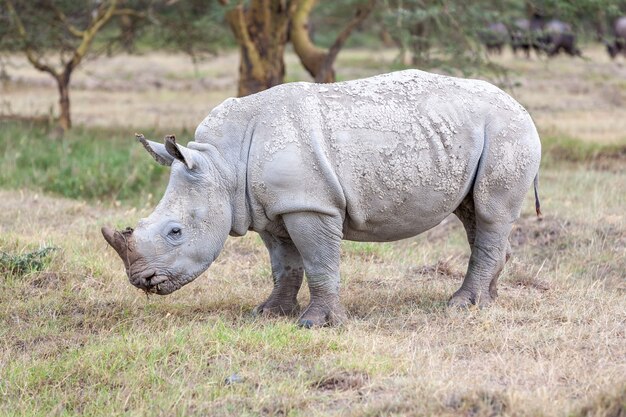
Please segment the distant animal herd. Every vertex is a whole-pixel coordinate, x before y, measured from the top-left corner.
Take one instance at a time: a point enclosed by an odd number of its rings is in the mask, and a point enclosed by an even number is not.
[[[538,55],[545,54],[550,57],[563,53],[572,56],[583,56],[576,44],[576,34],[571,24],[557,19],[548,20],[539,16],[535,16],[529,19],[522,18],[515,20],[509,25],[499,22],[491,23],[481,32],[480,37],[488,52],[494,54],[501,54],[505,45],[509,44],[515,56],[521,51],[529,59],[532,50]],[[612,27],[611,39],[603,41],[611,58],[615,58],[619,54],[626,55],[626,16],[616,19]]]

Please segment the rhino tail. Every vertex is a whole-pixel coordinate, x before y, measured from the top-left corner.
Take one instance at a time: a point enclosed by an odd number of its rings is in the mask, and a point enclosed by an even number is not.
[[[539,198],[538,192],[539,182],[539,173],[538,171],[534,179],[534,187],[535,205],[536,213],[538,217],[542,216]]]

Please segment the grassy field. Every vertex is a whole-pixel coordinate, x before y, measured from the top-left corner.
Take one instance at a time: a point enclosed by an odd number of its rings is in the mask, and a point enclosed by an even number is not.
[[[0,415],[17,416],[123,415],[192,416],[270,415],[285,416],[593,416],[618,417],[626,414],[626,328],[625,119],[623,69],[592,49],[596,61],[527,61],[507,55],[498,59],[511,68],[509,91],[529,107],[542,133],[545,154],[540,191],[545,218],[536,220],[530,195],[511,237],[514,255],[502,276],[498,302],[488,310],[450,311],[445,308],[447,299],[460,284],[470,252],[461,225],[454,217],[417,238],[382,244],[343,242],[342,299],[350,317],[345,327],[310,330],[298,329],[290,319],[255,318],[250,311],[271,292],[271,276],[266,252],[257,234],[231,239],[214,265],[193,283],[167,297],[147,296],[129,285],[117,256],[106,244],[98,231],[103,223],[123,227],[150,213],[167,181],[167,171],[156,167],[132,139],[134,129],[158,137],[170,131],[186,138],[206,111],[234,90],[226,67],[237,60],[230,54],[183,73],[184,58],[158,55],[137,58],[114,78],[121,84],[109,90],[89,84],[104,65],[89,64],[76,77],[75,120],[86,125],[62,139],[51,139],[43,126],[4,122],[0,134],[0,252],[0,319]],[[55,99],[52,87],[15,61],[15,81],[4,88],[2,98],[23,114],[43,113]],[[383,71],[393,57],[388,52],[368,58],[363,51],[351,51],[341,57],[342,78]],[[41,264],[18,270],[25,255],[41,247],[57,247]],[[164,81],[162,87],[129,88],[151,78]],[[198,95],[196,83],[222,79]],[[302,290],[300,304],[306,304],[307,290]]]

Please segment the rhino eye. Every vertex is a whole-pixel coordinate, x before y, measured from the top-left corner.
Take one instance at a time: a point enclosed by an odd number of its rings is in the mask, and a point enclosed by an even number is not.
[[[174,227],[169,231],[168,235],[171,237],[179,237],[181,234],[181,229],[178,227]]]

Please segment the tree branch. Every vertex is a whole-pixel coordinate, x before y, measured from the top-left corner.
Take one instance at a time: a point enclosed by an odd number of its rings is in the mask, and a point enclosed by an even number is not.
[[[57,7],[51,2],[47,2],[48,7],[52,9],[57,16],[57,17],[65,26],[69,33],[78,38],[82,38],[85,32],[80,30],[70,23],[66,15]]]
[[[331,82],[335,79],[333,65],[337,56],[352,32],[357,27],[366,19],[374,8],[377,0],[368,0],[359,6],[354,16],[339,34],[329,49],[325,50],[314,45],[309,36],[308,29],[308,17],[311,11],[317,2],[317,0],[297,0],[297,5],[292,16],[292,24],[290,33],[292,42],[294,49],[302,64],[314,78],[316,82]]]
[[[142,19],[146,17],[146,13],[137,11],[137,10],[132,9],[128,8],[122,8],[124,9],[119,9],[115,10],[113,14],[116,16],[129,16],[138,18],[142,18]]]
[[[295,2],[296,4],[292,17],[290,35],[290,39],[296,53],[300,59],[302,64],[310,75],[315,78],[319,71],[319,68],[325,58],[327,51],[314,45],[309,36],[308,27],[308,18],[311,11],[317,2],[317,0],[300,0]]]
[[[53,77],[58,78],[59,76],[58,72],[53,68],[43,62],[36,56],[35,52],[30,43],[26,29],[11,0],[5,0],[9,13],[12,17],[16,26],[18,34],[25,41],[25,47],[24,51],[28,60],[37,70],[50,73]]]
[[[69,74],[72,70],[78,66],[83,58],[86,54],[95,36],[100,29],[111,20],[117,7],[118,0],[111,0],[109,7],[104,11],[100,9],[88,28],[84,30],[82,40],[78,47],[75,49],[71,60],[66,63],[64,72]]]
[[[357,10],[353,18],[339,34],[334,42],[329,49],[326,59],[327,61],[334,62],[339,52],[354,29],[357,27],[367,18],[374,8],[377,0],[368,0],[366,4],[362,4]]]

